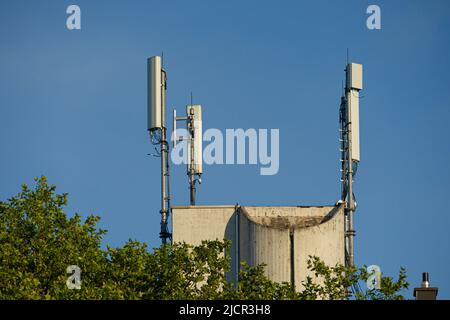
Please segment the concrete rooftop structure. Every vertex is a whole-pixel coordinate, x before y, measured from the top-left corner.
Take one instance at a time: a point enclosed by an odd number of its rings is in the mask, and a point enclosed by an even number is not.
[[[236,283],[240,263],[244,261],[251,265],[266,264],[266,275],[272,280],[279,282],[289,282],[295,285],[298,291],[302,289],[302,283],[310,273],[307,269],[307,261],[309,256],[319,256],[327,265],[344,264],[344,208],[342,204],[335,206],[242,206],[237,205],[223,206],[172,206],[172,229],[174,242],[184,242],[194,245],[200,244],[202,240],[231,240],[232,244],[229,254],[231,259],[231,269],[227,276],[228,280]]]

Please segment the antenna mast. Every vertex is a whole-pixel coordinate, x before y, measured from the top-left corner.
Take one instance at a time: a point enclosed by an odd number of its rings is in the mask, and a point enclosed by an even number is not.
[[[186,116],[177,118],[175,109],[173,114],[174,132],[174,148],[176,148],[176,142],[186,140],[188,143],[188,155],[187,174],[189,178],[190,200],[190,205],[196,205],[196,183],[201,184],[202,164],[202,120],[201,105],[194,105],[192,102],[192,92],[191,95],[191,104],[186,106]],[[176,135],[176,121],[186,121],[186,125],[189,136],[177,138]]]
[[[163,244],[167,243],[167,239],[171,239],[171,234],[168,229],[168,222],[170,206],[169,170],[169,163],[168,159],[169,151],[169,145],[166,138],[165,111],[165,103],[167,84],[167,76],[165,71],[162,67],[162,59],[159,55],[147,59],[148,93],[148,129],[152,144],[160,146],[160,151],[157,150],[158,155],[161,159],[161,225],[160,236]]]
[[[353,227],[353,214],[356,209],[356,203],[353,191],[353,179],[356,173],[358,164],[360,160],[359,129],[359,91],[362,90],[362,64],[348,63],[346,67],[346,82],[345,91],[341,99],[340,110],[339,114],[340,130],[341,171],[342,174],[341,179],[342,184],[341,189],[341,199],[345,204],[345,221],[344,225],[345,231],[345,261],[347,266],[354,266],[354,241],[355,231]]]

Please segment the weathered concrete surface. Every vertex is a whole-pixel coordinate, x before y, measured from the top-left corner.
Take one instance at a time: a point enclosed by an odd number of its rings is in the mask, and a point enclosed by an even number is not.
[[[332,209],[327,216],[325,216],[321,223],[317,225],[304,228],[299,228],[295,230],[294,237],[295,259],[295,275],[296,273],[295,283],[297,290],[303,290],[301,282],[305,280],[308,275],[314,278],[314,274],[307,269],[307,261],[310,256],[319,256],[328,266],[334,266],[338,263],[345,264],[344,223],[344,215],[343,206]]]
[[[230,206],[186,206],[186,207],[172,207],[173,239],[176,243],[182,241],[195,245],[199,244],[202,240],[229,239],[233,243],[230,254],[232,262],[231,271],[226,277],[231,281],[236,282],[239,262],[245,261],[251,265],[266,264],[266,273],[269,278],[278,282],[290,282],[296,285],[297,289],[302,290],[301,282],[309,275],[307,268],[307,260],[309,255],[317,255],[328,264],[344,263],[344,223],[342,206],[320,206],[302,207],[298,206],[278,207]]]
[[[279,282],[290,282],[290,258],[289,233],[289,229],[273,228],[269,228],[261,224],[255,223],[246,216],[241,208],[239,212],[239,256],[238,260],[247,262],[250,265],[266,264],[265,270],[268,277],[272,280]]]
[[[229,254],[231,258],[231,264],[230,271],[226,276],[228,281],[236,283],[237,279],[237,268],[238,264],[237,245],[237,240],[236,205],[225,206],[172,206],[172,230],[174,242],[185,242],[194,245],[199,245],[202,240],[222,240],[227,239],[232,241],[231,251]]]

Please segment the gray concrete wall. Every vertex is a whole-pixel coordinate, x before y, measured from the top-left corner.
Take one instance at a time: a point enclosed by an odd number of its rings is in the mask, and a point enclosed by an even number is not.
[[[244,261],[253,266],[262,264],[266,264],[265,271],[267,276],[271,279],[278,282],[290,282],[290,261],[289,238],[289,230],[283,229],[270,228],[252,221],[240,210],[239,217],[239,261]]]
[[[309,255],[317,255],[329,265],[344,264],[344,229],[343,206],[336,207],[332,206],[323,206],[301,207],[297,206],[281,207],[264,207],[242,206],[236,210],[236,206],[189,206],[172,208],[173,239],[175,243],[183,241],[195,245],[199,244],[203,240],[229,239],[233,242],[230,254],[231,258],[231,271],[227,276],[228,281],[236,281],[239,262],[245,261],[251,265],[266,264],[266,275],[271,279],[278,282],[294,282],[297,289],[302,290],[301,283],[309,273],[307,269],[307,260]]]
[[[231,259],[231,264],[230,271],[226,275],[227,280],[236,284],[237,278],[237,268],[238,264],[237,245],[237,223],[236,206],[231,205],[229,206],[176,206],[172,207],[172,230],[174,242],[185,242],[194,245],[200,245],[202,240],[218,240],[222,241],[225,239],[232,241],[231,252],[228,253]]]
[[[338,263],[345,264],[344,225],[344,214],[343,207],[338,207],[333,209],[329,212],[329,216],[325,216],[323,222],[317,225],[300,228],[296,229],[294,234],[295,262],[295,274],[300,276],[295,277],[295,284],[298,291],[303,289],[301,282],[305,280],[308,275],[314,278],[314,274],[307,269],[307,261],[309,256],[319,256],[328,266],[334,266]]]

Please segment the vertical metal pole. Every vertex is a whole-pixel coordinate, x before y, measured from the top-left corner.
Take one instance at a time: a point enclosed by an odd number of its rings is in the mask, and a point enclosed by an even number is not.
[[[339,117],[340,123],[340,139],[341,145],[340,143],[341,159],[341,200],[346,201],[346,154],[347,150],[346,137],[346,129],[347,131],[346,124],[346,105],[344,92],[342,98],[341,96],[340,113]]]
[[[162,71],[161,101],[162,106],[161,111],[161,128],[162,126],[161,133],[161,212],[161,225],[160,238],[162,239],[162,243],[165,244],[169,235],[167,223],[169,212],[168,203],[169,199],[169,195],[167,193],[168,166],[168,146],[166,138],[165,111],[165,102],[166,80],[166,75],[165,71]]]
[[[355,209],[354,204],[353,193],[352,189],[353,177],[353,170],[352,147],[352,136],[351,109],[349,105],[350,100],[352,92],[352,89],[348,87],[349,79],[348,70],[348,66],[347,64],[346,73],[346,100],[347,122],[347,138],[348,142],[347,163],[347,181],[348,185],[347,196],[346,210],[347,216],[346,231],[347,243],[347,258],[349,267],[354,265],[354,237],[355,233],[353,229],[353,213]]]
[[[190,205],[195,205],[196,192],[195,183],[195,178],[194,157],[194,134],[193,116],[192,114],[188,114],[188,126],[190,134],[190,158],[188,172],[189,176],[190,190]]]
[[[194,176],[191,172],[190,177],[190,203],[193,207],[195,204],[196,190],[195,185],[195,181]]]
[[[348,182],[348,156],[349,152],[348,147],[348,120],[347,107],[346,94],[344,91],[341,99],[340,110],[340,114],[339,121],[340,119],[341,158],[341,200],[344,201],[345,206],[344,223],[344,241],[345,259],[345,263],[348,267],[349,263],[349,259],[348,254],[349,250],[348,223]]]

